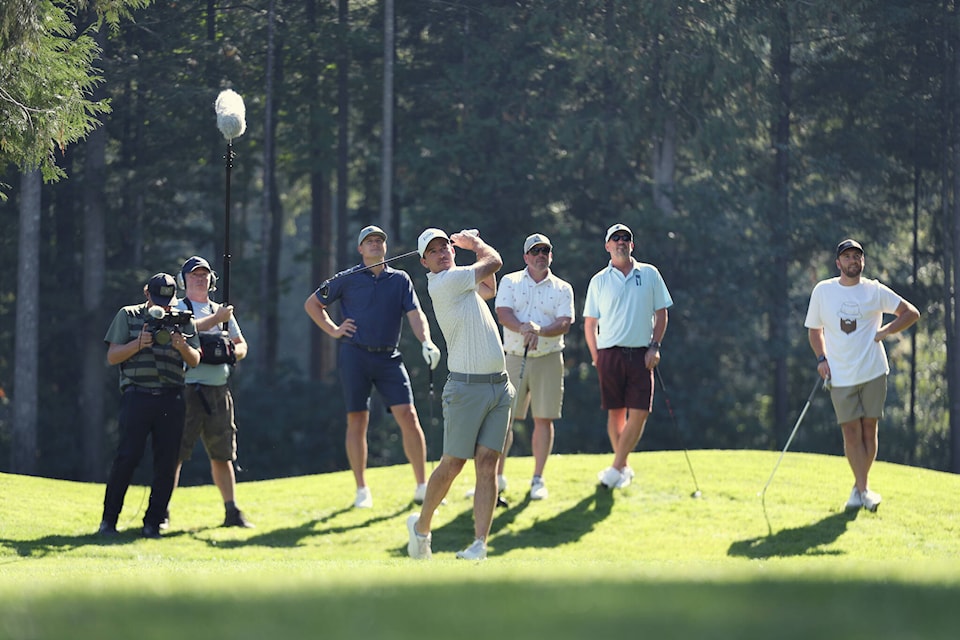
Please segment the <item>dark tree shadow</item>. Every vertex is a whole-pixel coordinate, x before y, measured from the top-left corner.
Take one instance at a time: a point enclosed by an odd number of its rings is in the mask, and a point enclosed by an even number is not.
[[[733,542],[728,550],[728,555],[753,559],[758,559],[826,555],[840,555],[840,551],[823,549],[828,545],[836,541],[846,530],[849,523],[857,518],[858,510],[844,511],[826,517],[819,521],[808,525],[790,529],[785,529],[771,535]]]

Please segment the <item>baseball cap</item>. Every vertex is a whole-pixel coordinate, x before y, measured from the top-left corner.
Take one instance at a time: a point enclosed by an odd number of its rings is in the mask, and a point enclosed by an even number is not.
[[[536,233],[527,237],[524,243],[524,253],[526,253],[532,248],[537,245],[543,244],[546,245],[552,249],[552,245],[548,237],[542,234]]]
[[[170,305],[175,298],[176,290],[176,283],[172,275],[164,273],[158,273],[150,278],[147,288],[151,300],[154,304],[165,307]]]
[[[445,238],[449,243],[449,238],[445,232],[436,228],[426,228],[420,235],[418,239],[418,251],[422,258],[423,257],[426,249],[431,241],[437,238]]]
[[[387,234],[380,228],[374,225],[370,225],[365,227],[359,232],[358,239],[358,246],[370,235],[374,234],[379,235],[385,240],[387,239]]]
[[[621,223],[617,223],[609,227],[606,233],[605,242],[610,240],[611,235],[618,231],[625,231],[631,235],[632,238],[633,234],[629,227]]]
[[[181,271],[181,273],[185,275],[191,273],[198,268],[205,268],[212,273],[213,270],[207,260],[199,256],[192,256],[184,262]]]
[[[838,258],[845,250],[853,248],[859,250],[862,254],[864,253],[862,245],[858,242],[852,239],[846,239],[841,241],[837,246],[836,254]]]

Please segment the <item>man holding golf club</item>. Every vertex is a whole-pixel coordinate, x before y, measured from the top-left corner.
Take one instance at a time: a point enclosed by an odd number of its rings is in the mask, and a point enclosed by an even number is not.
[[[654,371],[660,360],[660,345],[667,327],[668,311],[673,302],[659,270],[651,264],[638,262],[631,255],[634,248],[632,232],[626,225],[617,223],[608,228],[605,237],[605,248],[611,259],[606,267],[593,276],[588,286],[583,314],[585,338],[598,374],[601,394],[601,406],[608,411],[607,430],[614,453],[613,464],[598,474],[599,483],[610,489],[627,487],[631,482],[635,472],[627,465],[628,457],[642,437],[645,424],[653,405],[654,391]]]
[[[877,280],[861,278],[865,262],[863,247],[855,239],[845,239],[836,248],[836,264],[840,276],[819,282],[812,292],[805,321],[810,344],[817,359],[817,369],[821,378],[831,382],[830,392],[837,419],[842,429],[845,455],[853,472],[855,482],[845,508],[876,511],[882,496],[869,488],[868,474],[877,454],[878,442],[878,422],[883,413],[889,367],[882,341],[888,336],[907,329],[920,318],[917,308]],[[883,314],[897,316],[890,322],[883,326]]]
[[[429,326],[408,273],[386,265],[387,235],[381,228],[372,225],[363,228],[358,235],[358,249],[364,264],[326,282],[305,301],[305,311],[319,328],[340,342],[338,363],[347,413],[346,453],[357,484],[354,508],[371,508],[374,502],[365,478],[367,459],[367,435],[371,389],[375,386],[401,429],[404,451],[413,468],[416,482],[414,501],[422,504],[426,490],[426,448],[424,435],[415,407],[410,379],[397,346],[400,338],[402,315],[406,316],[412,330],[422,345],[422,355],[432,370],[440,362],[440,351],[431,340]],[[325,308],[340,300],[343,321],[338,325],[331,318]]]
[[[554,442],[554,420],[561,417],[564,384],[563,377],[563,361],[564,335],[569,331],[574,315],[573,286],[554,275],[550,269],[553,259],[552,244],[547,236],[536,232],[525,239],[523,258],[527,268],[504,276],[500,282],[495,304],[497,317],[504,329],[503,338],[507,372],[516,390],[513,412],[513,420],[523,420],[531,406],[535,426],[530,441],[535,464],[529,495],[533,501],[549,497],[543,476],[546,462]],[[501,492],[506,486],[502,468],[513,439],[512,430],[508,430],[507,442],[498,475],[498,487]]]
[[[418,243],[422,265],[428,269],[428,287],[438,323],[447,342],[449,375],[442,394],[444,425],[443,455],[430,478],[421,511],[407,517],[408,553],[412,558],[427,559],[431,557],[431,525],[435,510],[439,506],[468,459],[474,459],[476,479],[473,508],[475,538],[472,544],[456,554],[459,559],[482,560],[488,555],[486,541],[490,531],[497,495],[496,469],[504,448],[514,391],[506,373],[503,347],[497,325],[486,302],[496,295],[496,273],[503,265],[498,252],[483,241],[475,230],[462,231],[449,237],[441,229],[428,228],[419,236]],[[470,266],[456,266],[454,246],[476,253],[476,261]]]

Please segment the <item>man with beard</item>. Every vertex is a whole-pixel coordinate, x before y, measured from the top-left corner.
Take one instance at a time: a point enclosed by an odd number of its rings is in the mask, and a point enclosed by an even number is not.
[[[606,232],[605,247],[611,258],[607,266],[592,277],[588,287],[583,314],[585,338],[598,374],[601,393],[601,406],[608,411],[607,429],[614,453],[613,464],[598,474],[599,483],[610,489],[627,487],[635,474],[626,462],[642,436],[645,424],[653,405],[654,370],[660,360],[660,348],[668,323],[668,308],[674,303],[658,269],[651,264],[638,262],[631,256],[634,246],[631,229],[620,223],[611,226]]]
[[[817,283],[811,295],[805,325],[808,329],[809,342],[817,359],[817,370],[822,379],[831,381],[830,394],[837,418],[842,430],[845,454],[853,473],[855,482],[845,508],[853,510],[863,507],[875,512],[882,496],[869,488],[868,475],[878,449],[878,422],[883,413],[889,367],[882,341],[888,336],[907,329],[919,319],[919,313],[915,306],[878,281],[860,277],[866,260],[860,243],[850,238],[839,243],[836,250],[836,265],[841,275]],[[897,316],[890,322],[882,326],[884,313]]]

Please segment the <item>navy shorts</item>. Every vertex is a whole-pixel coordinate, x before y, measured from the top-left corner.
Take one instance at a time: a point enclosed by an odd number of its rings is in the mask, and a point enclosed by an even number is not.
[[[392,353],[370,352],[349,343],[342,343],[339,352],[338,368],[344,395],[347,412],[369,411],[371,391],[375,386],[387,407],[414,403],[410,379],[400,352],[396,349]]]
[[[629,408],[647,411],[652,411],[654,392],[653,393],[654,373],[652,369],[647,369],[645,363],[646,347],[633,348],[614,347],[599,350],[596,366],[600,383],[601,399],[601,407],[606,410]]]

